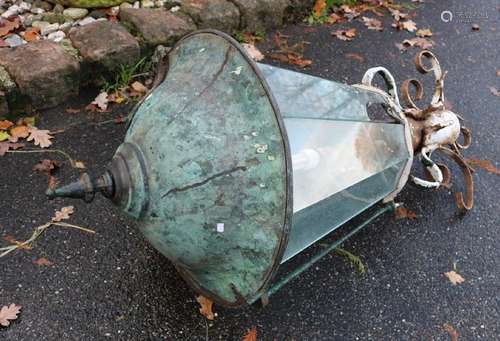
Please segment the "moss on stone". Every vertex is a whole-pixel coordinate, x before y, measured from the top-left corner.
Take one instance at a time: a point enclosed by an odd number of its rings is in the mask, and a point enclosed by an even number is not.
[[[60,4],[67,7],[86,8],[104,8],[111,7],[119,5],[124,2],[128,2],[125,0],[48,0],[53,3]]]

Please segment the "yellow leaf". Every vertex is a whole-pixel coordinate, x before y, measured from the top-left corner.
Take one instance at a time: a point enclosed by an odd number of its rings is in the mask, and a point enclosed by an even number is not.
[[[254,326],[243,336],[242,341],[256,341],[257,339],[257,330],[255,326]]]
[[[444,274],[449,280],[453,285],[455,285],[463,283],[465,280],[462,276],[453,270],[452,271],[446,272]]]
[[[314,16],[319,17],[322,13],[323,10],[326,6],[326,1],[324,0],[316,0],[313,7],[313,12]]]
[[[431,30],[429,29],[418,29],[416,33],[417,36],[422,38],[427,37],[431,37],[433,34]]]
[[[35,124],[35,117],[33,116],[29,117],[25,117],[22,119],[22,123],[24,123],[26,125],[30,126],[34,126]],[[18,125],[20,125],[19,122]]]
[[[0,131],[0,142],[9,139],[10,135],[6,132],[4,131]]]
[[[201,314],[205,316],[208,320],[213,320],[215,316],[213,312],[212,313],[212,308],[213,302],[207,298],[201,295],[196,297],[196,299],[200,305],[202,307],[199,309]]]
[[[83,162],[81,161],[77,161],[79,160],[75,161],[73,166],[76,168],[80,169],[84,169],[86,168]]]

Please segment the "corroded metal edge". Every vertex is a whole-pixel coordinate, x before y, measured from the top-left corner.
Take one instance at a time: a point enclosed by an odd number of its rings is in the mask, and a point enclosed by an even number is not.
[[[196,31],[189,34],[180,39],[173,47],[171,51],[173,51],[185,40],[197,34],[213,34],[224,39],[240,53],[253,70],[264,90],[274,112],[275,116],[282,139],[285,158],[285,173],[286,177],[285,184],[285,217],[282,230],[281,239],[273,257],[272,265],[264,275],[261,287],[256,292],[252,297],[240,297],[236,291],[234,296],[238,297],[236,302],[229,302],[221,299],[210,291],[202,286],[191,277],[188,272],[177,266],[176,268],[180,275],[191,287],[216,303],[226,307],[236,307],[253,302],[255,297],[259,297],[266,292],[267,288],[277,271],[287,245],[293,212],[293,185],[291,155],[289,144],[288,137],[280,111],[276,101],[258,66],[237,41],[227,34],[217,30],[210,29]]]

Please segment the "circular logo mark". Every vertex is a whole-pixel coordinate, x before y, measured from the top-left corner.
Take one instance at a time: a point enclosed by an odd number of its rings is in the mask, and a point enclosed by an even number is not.
[[[450,11],[446,10],[446,11],[441,12],[441,20],[446,23],[451,22],[453,19],[453,13]]]

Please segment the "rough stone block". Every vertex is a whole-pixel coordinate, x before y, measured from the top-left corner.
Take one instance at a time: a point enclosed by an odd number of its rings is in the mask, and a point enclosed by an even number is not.
[[[182,0],[182,10],[188,14],[195,21],[199,28],[211,28],[220,30],[225,32],[230,33],[239,28],[240,22],[240,13],[237,7],[231,2],[227,0]]]
[[[140,49],[137,41],[121,24],[105,21],[97,21],[97,22],[71,30],[69,36],[74,47],[78,50],[82,60],[82,79],[88,79],[98,74],[109,75],[118,70],[121,65],[134,65],[140,58]]]
[[[283,23],[285,12],[290,5],[290,0],[231,0],[239,9],[242,16],[242,21],[241,26],[246,30],[252,32],[259,30],[264,30],[270,28],[275,28],[281,26]]]
[[[11,110],[15,110],[22,106],[24,110],[28,110],[32,107],[38,109],[42,109],[52,107],[62,103],[72,96],[77,96],[79,88],[79,64],[77,60],[68,54],[57,44],[48,40],[44,40],[23,45],[15,48],[7,49],[0,49],[0,65],[6,69],[17,85],[18,98],[12,100],[16,104],[16,108],[11,108]],[[9,98],[9,104],[11,103],[11,98]],[[22,101],[18,100],[22,96]]]
[[[131,25],[134,31],[143,39],[146,44],[152,46],[161,45],[168,45],[173,43],[186,34],[196,29],[196,27],[190,18],[177,15],[162,9],[155,9],[143,8],[137,9],[131,8],[127,8],[120,11],[120,19],[127,25]]]

